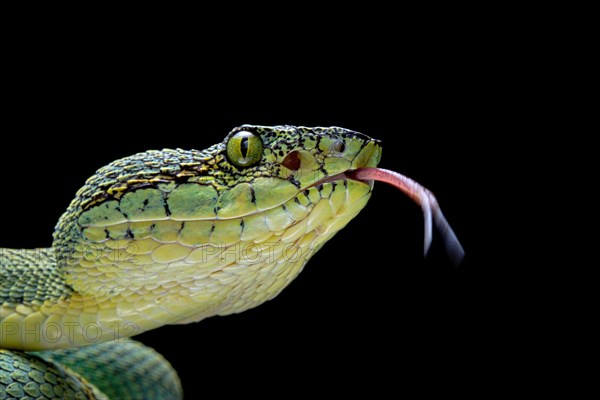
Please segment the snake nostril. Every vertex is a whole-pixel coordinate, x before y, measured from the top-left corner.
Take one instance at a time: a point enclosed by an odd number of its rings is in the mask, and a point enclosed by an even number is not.
[[[342,140],[338,140],[332,144],[332,151],[338,153],[343,153],[345,150],[345,146],[346,148],[345,142]]]
[[[281,163],[282,165],[291,170],[296,171],[300,168],[301,162],[300,157],[298,151],[292,151],[287,155]]]

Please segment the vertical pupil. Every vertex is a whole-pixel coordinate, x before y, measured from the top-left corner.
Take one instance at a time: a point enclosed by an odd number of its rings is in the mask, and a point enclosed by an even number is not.
[[[240,146],[240,150],[243,158],[245,158],[247,157],[248,149],[248,137],[243,137],[241,140]]]

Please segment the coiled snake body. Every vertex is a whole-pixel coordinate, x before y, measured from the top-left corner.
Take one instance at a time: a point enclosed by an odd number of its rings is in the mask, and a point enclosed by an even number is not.
[[[80,190],[56,226],[52,248],[28,250],[0,249],[0,398],[178,398],[182,395],[177,375],[160,355],[139,343],[124,338],[167,324],[187,324],[211,316],[243,312],[273,298],[298,275],[312,254],[361,211],[370,197],[374,179],[393,183],[421,203],[426,214],[426,249],[431,239],[431,215],[458,259],[463,252],[430,193],[405,177],[376,168],[381,156],[380,142],[344,128],[268,127],[244,125],[230,132],[223,142],[202,151],[173,150],[149,151],[116,161],[97,171]]]

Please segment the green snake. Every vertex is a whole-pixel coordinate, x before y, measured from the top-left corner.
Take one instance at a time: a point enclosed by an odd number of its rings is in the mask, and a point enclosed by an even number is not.
[[[453,259],[459,261],[464,253],[430,191],[404,176],[377,167],[381,157],[381,142],[362,134],[338,127],[251,126],[246,124],[231,131],[222,142],[202,151],[181,149],[144,152],[112,162],[88,179],[57,223],[52,248],[22,250],[0,249],[0,398],[181,398],[182,392],[176,373],[159,354],[127,337],[168,324],[187,324],[212,316],[243,312],[277,296],[298,275],[315,252],[360,212],[370,198],[375,180],[391,183],[420,203],[425,214],[425,252],[431,241],[432,220],[436,224]]]

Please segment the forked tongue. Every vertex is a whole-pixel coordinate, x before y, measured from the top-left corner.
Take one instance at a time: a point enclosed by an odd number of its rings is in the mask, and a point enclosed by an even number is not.
[[[424,214],[424,254],[427,254],[432,241],[432,219],[435,223],[436,227],[440,233],[446,249],[454,265],[459,265],[464,256],[464,251],[456,236],[443,214],[434,195],[427,189],[413,180],[396,172],[379,168],[360,168],[355,170],[346,172],[347,176],[353,179],[360,180],[374,180],[384,182],[392,185],[399,189],[421,206]]]

